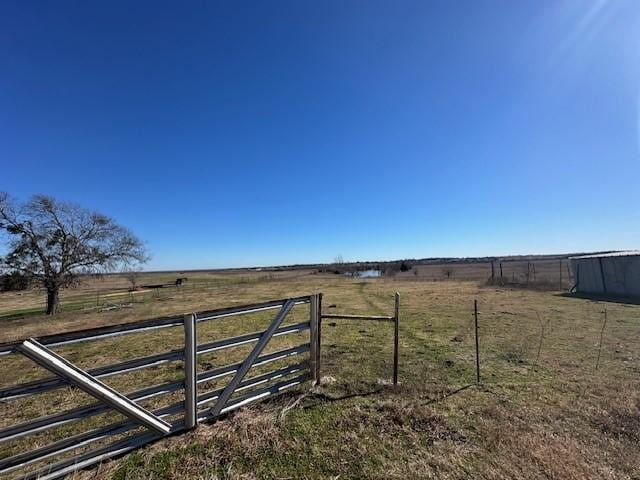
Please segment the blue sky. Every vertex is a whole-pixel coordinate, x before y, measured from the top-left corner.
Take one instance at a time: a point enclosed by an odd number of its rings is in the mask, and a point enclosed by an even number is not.
[[[154,258],[146,268],[204,268],[332,261],[339,254],[348,260],[566,252],[640,247],[640,10],[636,0],[584,1],[492,1],[156,2],[1,2],[0,11],[0,188],[21,199],[41,192],[107,213],[145,239]]]

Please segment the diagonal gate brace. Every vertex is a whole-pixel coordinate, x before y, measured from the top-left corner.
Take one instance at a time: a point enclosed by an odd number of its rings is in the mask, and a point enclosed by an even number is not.
[[[171,425],[129,399],[112,388],[108,386],[74,365],[62,357],[31,338],[25,341],[19,346],[19,350],[25,355],[43,367],[123,414],[138,423],[160,434],[165,435],[171,431]]]
[[[263,332],[254,348],[237,370],[236,374],[223,391],[215,404],[210,410],[210,416],[217,416],[223,413],[224,408],[230,398],[252,366],[272,337],[274,333],[280,326],[287,315],[295,305],[294,300],[287,300],[282,307],[268,328]]]

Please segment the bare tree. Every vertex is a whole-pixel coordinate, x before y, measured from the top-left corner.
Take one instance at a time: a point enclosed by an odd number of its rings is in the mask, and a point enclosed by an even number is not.
[[[75,284],[80,274],[112,271],[122,266],[140,264],[148,259],[142,242],[128,230],[117,224],[107,216],[87,210],[75,204],[60,202],[43,195],[34,196],[26,204],[15,204],[5,192],[0,192],[0,231],[4,230],[8,238],[8,252],[1,262],[5,267],[24,273],[40,283],[47,292],[47,314],[54,315],[58,310],[60,289]]]
[[[133,291],[137,289],[138,281],[141,273],[141,269],[137,268],[133,268],[125,272],[125,276],[131,285],[130,290]]]

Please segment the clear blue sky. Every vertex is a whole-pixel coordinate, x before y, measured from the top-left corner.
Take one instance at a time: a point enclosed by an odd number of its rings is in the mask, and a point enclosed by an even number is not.
[[[0,13],[0,188],[21,199],[40,192],[108,213],[147,241],[153,258],[147,268],[199,268],[331,261],[338,253],[348,260],[566,252],[640,247],[640,6],[637,0],[583,1],[339,1],[310,2],[2,2]]]

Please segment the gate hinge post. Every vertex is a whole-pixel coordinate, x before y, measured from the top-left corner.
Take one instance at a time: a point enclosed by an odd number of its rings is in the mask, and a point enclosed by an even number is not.
[[[319,294],[313,294],[310,298],[310,348],[309,363],[312,380],[314,387],[320,383],[319,374],[319,325],[320,321],[319,306]]]
[[[196,427],[198,422],[197,415],[197,342],[196,315],[192,313],[184,316],[184,377],[185,399],[185,406],[184,421],[186,429],[192,429]]]

